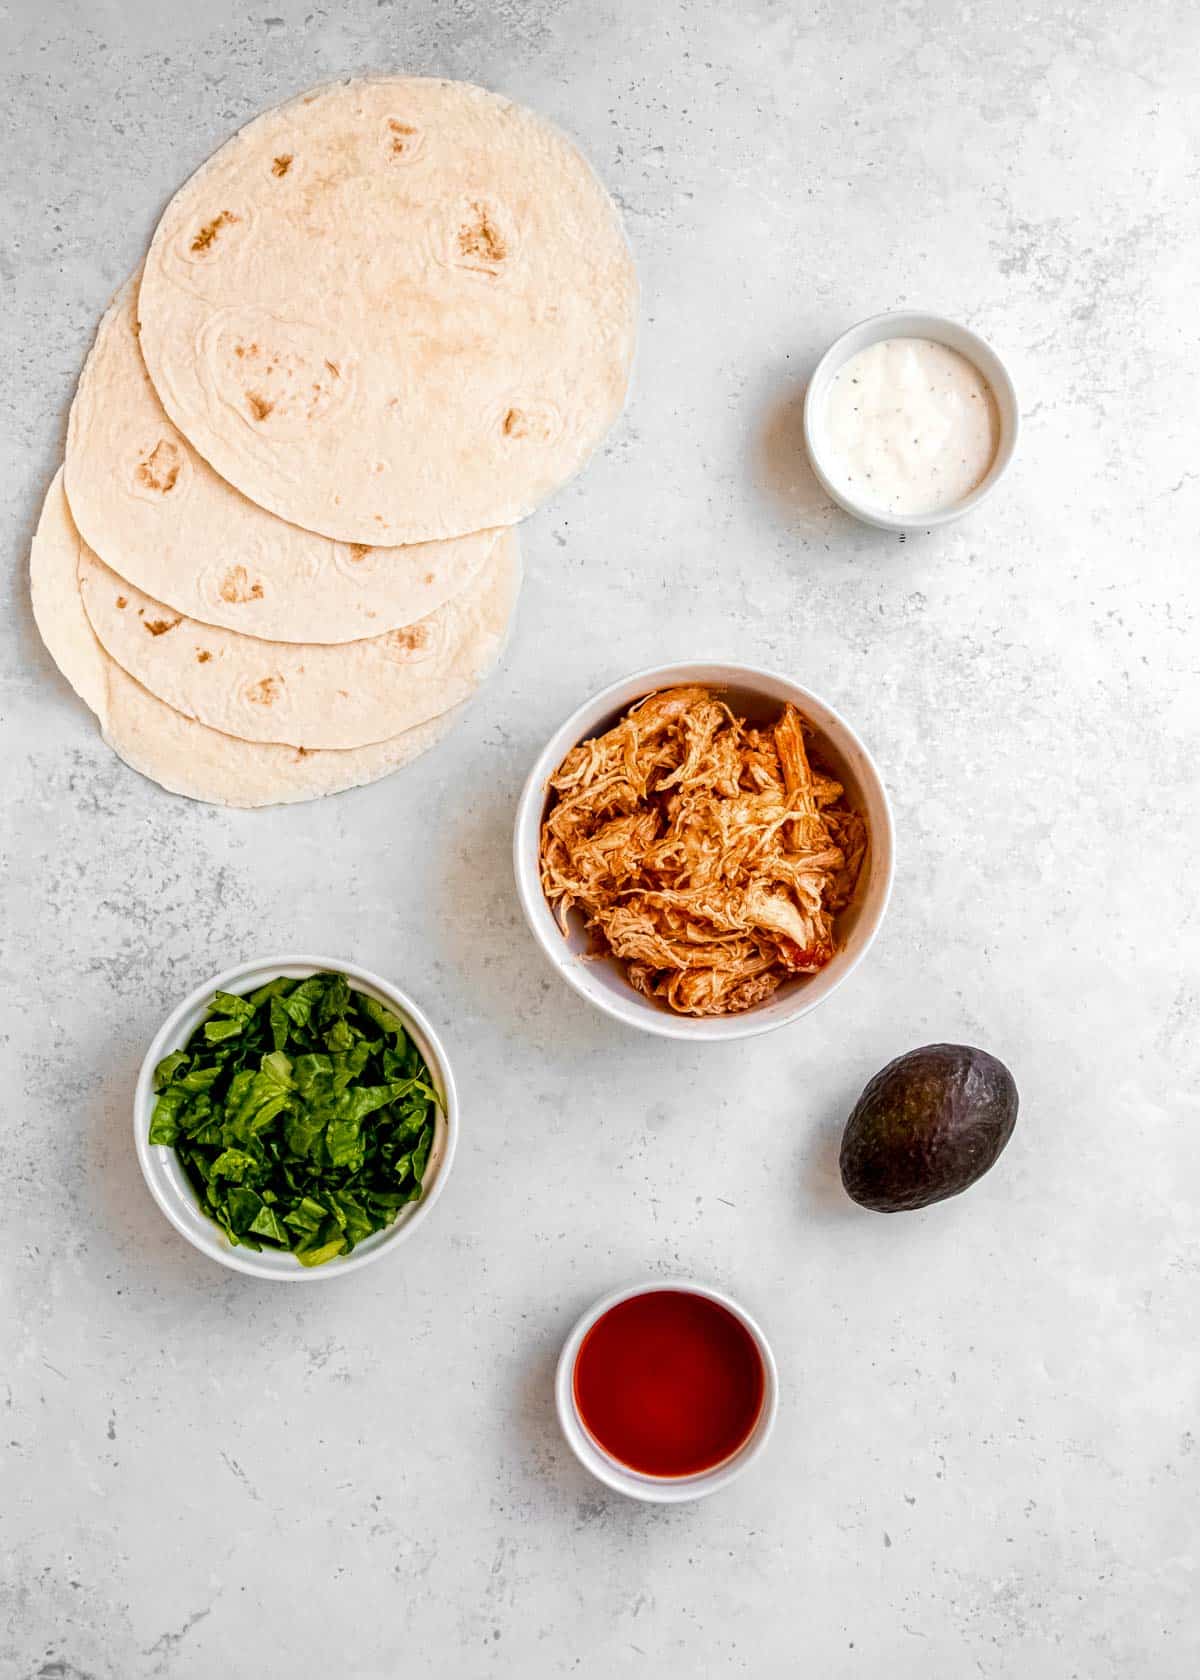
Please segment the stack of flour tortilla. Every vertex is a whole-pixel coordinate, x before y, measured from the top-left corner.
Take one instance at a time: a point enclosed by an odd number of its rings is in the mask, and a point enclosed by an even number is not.
[[[327,86],[260,116],[221,148],[168,204],[140,271],[121,289],[102,321],[71,410],[65,464],[48,491],[32,552],[33,609],[46,645],[123,760],[172,791],[228,805],[253,806],[310,798],[382,777],[441,740],[502,654],[521,575],[515,524],[581,466],[621,410],[635,339],[636,279],[611,199],[572,144],[534,114],[470,84],[388,76]]]

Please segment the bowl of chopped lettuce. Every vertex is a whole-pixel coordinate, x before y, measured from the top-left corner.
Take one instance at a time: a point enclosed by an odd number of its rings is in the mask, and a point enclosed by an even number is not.
[[[138,1159],[153,1198],[176,1229],[206,1255],[236,1270],[268,1280],[299,1281],[342,1275],[388,1253],[427,1217],[447,1179],[457,1141],[458,1113],[453,1079],[445,1052],[426,1016],[406,994],[380,977],[351,964],[314,957],[275,957],[239,965],[198,986],[169,1016],[151,1044],[139,1074],[133,1106]]]

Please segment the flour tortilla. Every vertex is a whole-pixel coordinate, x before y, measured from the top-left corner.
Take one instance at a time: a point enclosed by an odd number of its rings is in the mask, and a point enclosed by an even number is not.
[[[336,542],[278,519],[244,497],[213,472],[166,417],[144,366],[136,334],[137,275],[120,290],[102,320],[71,409],[65,471],[67,497],[77,527],[91,548],[130,581],[174,609],[201,621],[276,641],[338,643],[373,636],[414,623],[473,584],[501,536],[497,529],[443,541],[388,548]]]
[[[78,581],[80,539],[70,515],[59,472],[48,492],[31,553],[31,580],[34,615],[45,645],[66,679],[98,718],[105,741],[130,767],[174,793],[223,806],[250,808],[304,801],[374,781],[410,763],[449,734],[460,713],[449,713],[386,741],[350,751],[300,751],[284,746],[247,742],[211,730],[160,702],[116,665],[97,642],[83,608]]]
[[[346,542],[398,545],[516,523],[580,466],[621,411],[635,340],[636,278],[615,207],[584,159],[563,135],[529,111],[468,83],[388,76],[326,86],[263,114],[225,144],[176,194],[158,226],[146,262],[138,306],[144,360],[167,413],[202,456],[245,495],[284,519]]]
[[[475,587],[415,624],[377,638],[337,645],[268,642],[191,620],[141,592],[109,568],[82,542],[78,575],[84,607],[99,642],[119,665],[160,700],[209,727],[243,739],[338,750],[368,745],[423,723],[467,699],[497,659],[515,603],[520,572],[515,534],[506,532]]]

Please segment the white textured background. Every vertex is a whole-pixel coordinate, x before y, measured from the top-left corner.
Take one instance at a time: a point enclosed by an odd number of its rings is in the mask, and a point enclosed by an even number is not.
[[[1200,12],[1186,0],[713,3],[13,0],[0,7],[2,687],[4,741],[0,1404],[0,1673],[4,1680],[210,1680],[259,1674],[372,1677],[802,1675],[828,1680],[1192,1680],[1200,1641],[1196,825]],[[28,611],[25,554],[43,490],[60,457],[67,400],[100,309],[141,255],[165,197],[240,121],[305,85],[362,66],[476,78],[541,110],[576,134],[623,205],[645,288],[637,391],[600,459],[524,528],[530,575],[510,659],[450,746],[377,788],[274,814],[233,814],[169,798],[115,761],[41,649]],[[645,662],[735,656],[788,669],[842,708],[876,751],[895,800],[902,854],[893,908],[869,965],[813,1019],[763,1042],[699,1051],[628,1035],[552,980],[521,924],[509,878],[508,835],[517,789],[542,738],[591,689]],[[412,988],[446,1032],[467,1103],[456,1175],[429,1228],[391,1264],[301,1292],[257,1286],[200,1259],[166,1225],[141,1186],[130,1137],[130,1089],[146,1040],[179,994],[239,957],[291,946],[355,958]],[[691,1509],[645,1510],[607,1495],[570,1460],[555,1431],[549,1377],[563,1332],[594,1295],[642,1273],[709,1276],[758,1311],[774,1339],[786,1387],[770,1461],[724,1496]],[[906,543],[856,527],[822,503],[799,447],[798,399],[818,352],[857,317],[911,301],[958,315],[1010,353],[1026,413],[1022,451],[1007,486],[964,525]],[[994,1175],[957,1202],[889,1220],[853,1209],[835,1177],[839,1127],[864,1080],[894,1054],[939,1037],[980,1042],[1012,1064],[1023,1096],[1016,1137]]]

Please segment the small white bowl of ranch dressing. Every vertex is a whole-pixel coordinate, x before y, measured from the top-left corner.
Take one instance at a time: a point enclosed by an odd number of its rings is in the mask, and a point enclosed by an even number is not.
[[[977,505],[997,484],[1014,454],[1019,427],[1018,401],[1009,372],[993,348],[971,331],[943,317],[915,310],[877,315],[852,328],[835,342],[816,367],[806,393],[803,415],[805,442],[814,471],[824,490],[845,510],[863,522],[888,530],[921,530],[953,521]]]

